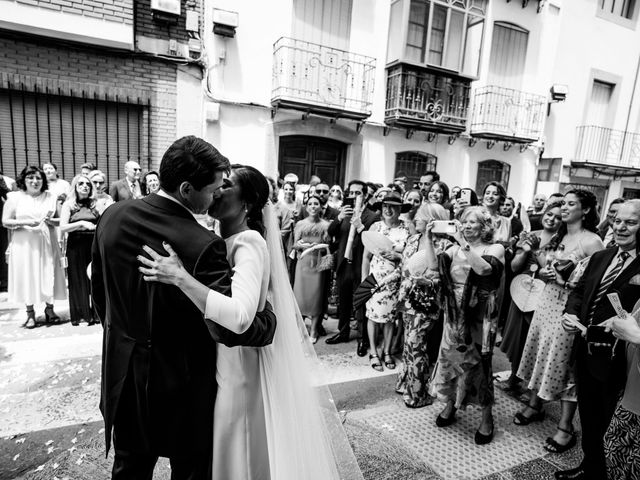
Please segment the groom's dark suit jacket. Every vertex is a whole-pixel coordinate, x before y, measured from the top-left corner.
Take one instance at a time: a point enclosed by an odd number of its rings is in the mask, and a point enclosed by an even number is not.
[[[95,307],[104,327],[102,364],[101,409],[105,422],[105,437],[108,451],[114,423],[116,448],[170,457],[191,456],[211,449],[214,403],[216,392],[216,341],[228,345],[264,346],[271,343],[275,330],[275,317],[271,311],[259,313],[247,332],[238,335],[203,319],[203,315],[177,287],[143,280],[136,257],[145,254],[141,246],[148,245],[157,252],[164,253],[161,242],[166,241],[174,248],[187,270],[204,284],[229,296],[231,279],[224,240],[198,224],[191,214],[179,204],[154,193],[143,199],[117,203],[106,210],[98,224],[92,254],[92,294]]]

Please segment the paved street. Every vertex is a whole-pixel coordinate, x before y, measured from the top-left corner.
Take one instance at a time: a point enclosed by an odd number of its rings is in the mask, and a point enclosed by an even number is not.
[[[578,460],[578,448],[564,455],[547,455],[542,446],[544,438],[552,433],[557,416],[558,405],[552,405],[546,422],[523,428],[515,426],[511,420],[521,403],[497,388],[496,437],[490,445],[480,447],[473,444],[473,435],[479,419],[479,411],[472,408],[459,414],[457,423],[446,429],[435,428],[434,422],[441,408],[439,404],[416,410],[407,409],[394,391],[395,372],[386,370],[381,374],[371,369],[366,359],[355,357],[355,341],[337,346],[326,346],[322,338],[316,347],[337,405],[345,419],[345,426],[366,479],[551,479],[554,469],[572,466]],[[4,309],[0,315],[0,479],[25,478],[108,478],[109,459],[104,460],[101,448],[101,418],[98,410],[101,336],[101,326],[74,327],[67,323],[28,330],[21,328],[23,310],[8,310]],[[168,478],[168,464],[162,461],[156,471],[156,478]],[[496,366],[503,369],[507,366],[501,355],[496,355]],[[330,332],[335,326],[335,319],[325,323]],[[65,314],[64,306],[59,306],[59,313]]]

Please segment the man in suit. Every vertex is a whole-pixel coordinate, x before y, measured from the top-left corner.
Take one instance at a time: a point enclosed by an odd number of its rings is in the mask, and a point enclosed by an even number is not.
[[[229,167],[229,161],[204,140],[192,136],[179,139],[164,154],[160,168],[161,190],[139,201],[118,203],[106,210],[98,223],[92,254],[92,294],[95,307],[104,327],[100,408],[104,417],[106,447],[109,451],[112,431],[115,451],[112,479],[150,479],[158,456],[170,457],[173,479],[208,479],[211,465],[214,403],[216,395],[216,342],[228,345],[264,346],[271,343],[275,329],[275,318],[270,310],[259,313],[247,332],[237,335],[204,319],[201,311],[176,287],[154,282],[146,283],[138,269],[137,256],[143,254],[143,244],[162,252],[162,241],[171,244],[190,273],[211,289],[230,295],[230,273],[224,240],[197,224],[194,215],[207,210]]]
[[[361,281],[361,267],[364,248],[361,239],[361,233],[369,229],[374,222],[379,220],[379,216],[369,209],[365,207],[368,199],[366,195],[367,187],[365,183],[359,180],[353,180],[348,184],[347,197],[355,200],[358,196],[362,196],[362,212],[359,218],[353,216],[354,211],[351,206],[345,205],[341,208],[338,216],[333,220],[328,229],[329,235],[333,237],[337,248],[336,268],[338,285],[338,297],[339,301],[338,312],[338,333],[326,340],[326,344],[335,344],[349,341],[350,320],[353,309],[353,293]],[[366,331],[366,320],[363,307],[354,312],[358,325],[360,339],[358,343],[357,352],[359,356],[365,356],[368,350],[368,339]],[[350,230],[353,224],[356,234],[353,241],[350,259],[345,258],[346,248]]]
[[[607,295],[616,292],[624,310],[630,312],[640,296],[640,259],[637,254],[640,225],[640,200],[631,200],[621,204],[613,225],[614,239],[617,245],[593,254],[583,275],[567,301],[563,325],[566,330],[578,333],[572,322],[578,321],[588,328],[586,338],[582,335],[576,335],[576,381],[582,433],[583,462],[576,468],[555,473],[557,479],[601,480],[607,478],[606,471],[603,438],[614,412],[621,391],[624,386],[626,368],[623,342],[616,343],[613,334],[605,332],[602,323],[617,315]],[[591,336],[591,331],[598,331],[598,337]]]
[[[325,183],[318,183],[315,187],[315,193],[318,197],[320,201],[322,210],[320,216],[324,219],[330,222],[337,218],[340,212],[339,210],[332,207],[328,205],[329,194],[330,190],[328,185]],[[305,208],[302,208],[301,218],[306,218],[308,215]]]
[[[143,197],[140,183],[141,169],[139,163],[132,161],[125,162],[124,168],[125,178],[116,181],[112,183],[109,189],[109,193],[115,202],[123,200],[134,199]]]

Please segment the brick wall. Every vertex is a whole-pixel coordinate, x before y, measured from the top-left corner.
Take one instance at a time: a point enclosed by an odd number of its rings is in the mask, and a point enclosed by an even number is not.
[[[15,0],[15,3],[24,4],[69,13],[82,15],[88,17],[100,19],[132,25],[133,23],[133,0]]]
[[[178,18],[176,24],[173,24],[160,21],[154,19],[151,8],[151,0],[136,0],[136,36],[141,35],[146,37],[167,40],[170,38],[185,43],[188,41],[189,36],[186,27],[186,10],[196,10],[200,11],[200,0],[181,0],[181,14]],[[202,18],[199,26],[202,28]]]
[[[90,98],[95,94],[104,99],[115,100],[117,95],[120,101],[127,97],[140,99],[144,103],[150,102],[149,117],[150,121],[151,153],[152,167],[157,167],[166,148],[175,140],[176,124],[176,66],[164,61],[145,58],[128,53],[113,53],[88,47],[60,46],[49,40],[22,40],[9,36],[4,38],[0,33],[0,88],[23,85],[28,92],[36,88],[41,92],[48,86],[53,93],[59,90],[63,95],[80,96],[83,91]]]

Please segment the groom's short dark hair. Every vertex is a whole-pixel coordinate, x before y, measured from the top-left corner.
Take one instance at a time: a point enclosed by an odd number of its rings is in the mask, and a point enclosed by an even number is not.
[[[214,146],[202,139],[194,136],[185,136],[175,141],[164,154],[159,168],[160,180],[160,185],[166,192],[175,192],[182,182],[188,181],[197,191],[214,182],[216,173],[222,171],[228,171],[230,167],[230,161],[217,150]]]

